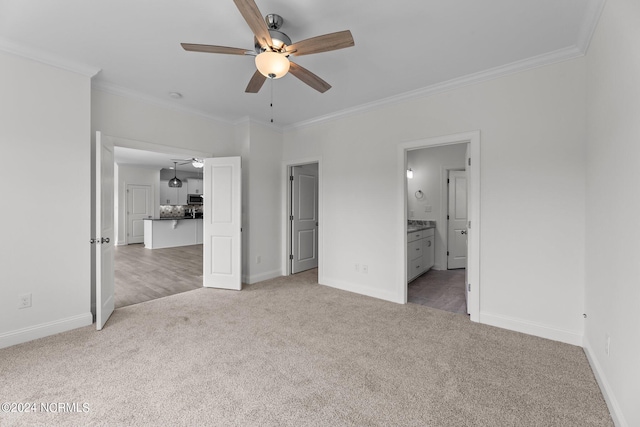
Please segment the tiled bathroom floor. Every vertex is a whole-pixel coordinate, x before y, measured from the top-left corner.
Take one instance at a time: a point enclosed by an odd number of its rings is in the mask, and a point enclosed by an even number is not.
[[[455,313],[467,314],[466,308],[464,284],[465,276],[465,269],[458,269],[456,270],[431,270],[421,276],[408,284],[408,302],[427,306],[433,308]]]

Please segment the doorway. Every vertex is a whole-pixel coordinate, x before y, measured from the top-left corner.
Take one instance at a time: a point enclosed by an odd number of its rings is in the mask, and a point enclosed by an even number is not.
[[[92,187],[96,189],[92,196],[92,235],[103,234],[97,231],[95,197],[106,202],[108,198],[110,209],[104,203],[105,214],[110,215],[112,224],[116,225],[115,230],[110,232],[109,247],[102,244],[99,248],[108,247],[112,248],[111,263],[106,263],[98,270],[95,253],[99,245],[92,245],[92,263],[91,304],[94,317],[98,317],[98,296],[104,301],[104,296],[97,295],[98,279],[102,282],[111,282],[116,288],[123,279],[132,286],[122,292],[121,302],[118,304],[118,295],[113,301],[115,308],[157,298],[202,286],[203,258],[202,244],[191,247],[155,249],[153,254],[140,243],[144,238],[144,218],[160,216],[160,168],[166,164],[168,168],[172,163],[151,164],[160,157],[189,158],[193,156],[201,158],[211,157],[209,153],[199,152],[110,136],[102,135],[102,140],[108,140],[113,154],[110,161],[115,171],[115,175],[111,171],[111,184],[97,186],[95,166],[92,176]],[[118,168],[118,150],[128,151],[129,159]],[[159,271],[154,265],[163,267],[166,274],[158,276]],[[94,157],[97,150],[95,145],[92,149]],[[105,188],[110,188],[114,191],[104,192]],[[101,278],[97,277],[97,271],[101,271]],[[172,259],[180,262],[171,264]],[[109,272],[103,272],[105,266]],[[114,289],[114,293],[118,293],[118,289]]]
[[[286,177],[286,223],[284,236],[286,243],[283,247],[285,248],[284,270],[287,275],[299,273],[305,271],[316,270],[319,278],[321,274],[321,236],[320,231],[321,199],[320,192],[321,184],[320,163],[318,159],[287,164],[285,169]]]
[[[144,239],[144,219],[149,218],[153,216],[153,200],[151,190],[152,185],[136,184],[126,184],[126,204],[125,208],[126,216],[126,244],[143,243]]]
[[[407,172],[409,168],[408,161],[408,153],[415,150],[432,147],[438,147],[464,144],[469,147],[465,155],[465,163],[462,167],[468,169],[467,180],[468,212],[466,236],[468,249],[465,288],[468,312],[472,321],[478,322],[480,318],[480,300],[479,295],[481,287],[479,270],[480,240],[480,145],[480,132],[476,131],[426,139],[400,144],[398,148],[398,193],[400,199],[398,217],[398,233],[400,240],[400,258],[397,265],[401,266],[398,276],[398,287],[400,291],[400,300],[406,304],[408,300],[407,242],[408,221],[417,214],[417,208],[412,210],[409,206],[410,193]],[[424,211],[433,210],[434,203],[426,199],[420,207]],[[441,256],[439,261],[436,255],[436,264],[445,265],[440,270],[446,270],[446,259]],[[440,173],[456,168],[443,165]],[[444,220],[440,217],[440,225],[447,224],[445,212]],[[444,242],[440,240],[440,255],[444,246]],[[447,231],[440,233],[440,239],[447,235]],[[438,248],[438,236],[436,236],[436,248]],[[423,195],[416,189],[415,194]],[[447,201],[448,196],[442,196]]]

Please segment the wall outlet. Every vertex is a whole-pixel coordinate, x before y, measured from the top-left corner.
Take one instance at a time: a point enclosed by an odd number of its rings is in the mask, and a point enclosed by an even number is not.
[[[363,265],[362,268],[363,273],[366,274],[368,273],[368,265]]]
[[[32,294],[30,293],[26,293],[28,294],[23,294],[19,296],[19,303],[18,308],[22,309],[23,308],[28,308],[32,306]]]
[[[256,264],[260,264],[261,262],[261,255],[258,255],[256,258]]]
[[[607,332],[605,335],[605,352],[608,357],[610,353],[610,343],[611,339],[609,334]]]
[[[432,212],[432,206],[428,205],[426,207],[425,205],[424,211],[427,212]]]

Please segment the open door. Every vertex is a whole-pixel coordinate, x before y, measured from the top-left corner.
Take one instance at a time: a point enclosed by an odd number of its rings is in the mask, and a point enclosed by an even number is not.
[[[301,166],[294,166],[290,175],[291,191],[291,213],[290,217],[292,242],[291,243],[292,252],[291,261],[291,274],[297,273],[318,267],[318,163]]]
[[[463,171],[450,170],[448,176],[448,222],[447,269],[457,269],[466,268],[467,264],[467,172]]]
[[[240,290],[242,285],[241,252],[241,157],[228,157],[226,158],[209,158],[204,160],[204,180],[203,184],[204,204],[204,240],[203,285],[207,287]]]
[[[96,246],[95,254],[96,312],[96,330],[101,330],[114,310],[114,175],[114,149],[113,142],[107,137],[103,137],[100,132],[96,132],[95,169],[96,194],[95,199],[95,216],[96,222],[95,226],[96,232],[95,242]]]

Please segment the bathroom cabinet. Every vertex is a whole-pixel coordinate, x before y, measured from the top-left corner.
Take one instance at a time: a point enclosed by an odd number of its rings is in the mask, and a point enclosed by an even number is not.
[[[433,267],[435,254],[434,247],[434,228],[425,229],[411,232],[407,234],[407,280],[410,281],[416,278]]]

